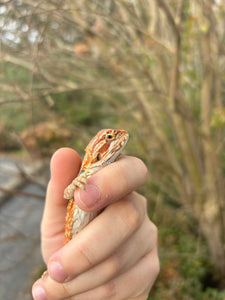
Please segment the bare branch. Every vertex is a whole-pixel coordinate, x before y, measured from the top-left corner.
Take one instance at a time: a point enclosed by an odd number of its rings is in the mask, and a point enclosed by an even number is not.
[[[44,200],[45,198],[45,196],[43,196],[36,194],[30,193],[15,189],[8,189],[0,187],[0,191],[8,194],[15,195],[21,195],[26,197],[39,199]]]
[[[157,2],[161,8],[164,12],[167,18],[168,22],[172,29],[175,35],[177,41],[178,40],[180,39],[180,34],[179,30],[175,21],[175,17],[172,12],[172,11],[165,1],[163,0],[157,0]]]

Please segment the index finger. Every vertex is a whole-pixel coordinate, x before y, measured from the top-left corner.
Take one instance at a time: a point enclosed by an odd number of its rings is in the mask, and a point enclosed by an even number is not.
[[[85,190],[77,189],[75,192],[75,200],[77,205],[83,210],[88,212],[95,211],[99,210],[120,199],[129,194],[145,183],[147,176],[147,169],[144,163],[139,159],[135,157],[128,156],[124,156],[115,162],[105,167],[89,178],[88,183],[85,187]]]

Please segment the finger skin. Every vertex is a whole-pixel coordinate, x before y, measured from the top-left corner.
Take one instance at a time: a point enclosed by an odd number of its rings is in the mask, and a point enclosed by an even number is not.
[[[64,241],[65,219],[67,203],[63,197],[63,193],[65,188],[73,179],[77,174],[79,170],[81,163],[80,157],[77,152],[69,148],[62,148],[57,150],[52,157],[50,165],[51,171],[51,177],[50,181],[48,185],[45,206],[42,220],[41,225],[42,247],[42,251],[43,257],[46,263],[50,256],[61,247],[64,245]]]
[[[66,290],[67,296],[76,295],[98,287],[105,284],[117,276],[127,271],[137,263],[138,261],[155,247],[157,238],[157,231],[155,226],[151,223],[146,215],[143,223],[140,227],[131,238],[121,245],[121,246],[118,250],[111,254],[111,256],[102,262],[85,272],[81,274],[74,279],[70,281],[63,284],[58,283],[53,280],[49,277],[44,281],[43,285],[49,297],[55,300],[62,299]],[[137,201],[140,201],[139,197],[137,197]]]
[[[47,293],[46,299],[51,300],[60,300],[64,299],[79,300],[122,300],[126,299],[141,300],[146,300],[150,290],[156,279],[158,275],[160,269],[158,256],[157,249],[156,245],[152,250],[145,255],[131,268],[125,272],[111,280],[97,287],[75,295],[71,293],[70,289],[67,284],[54,283],[50,277],[49,280],[49,287],[52,283],[55,288],[48,288],[42,280],[38,280],[33,287],[33,291],[37,285],[41,286]],[[58,295],[61,293],[62,291],[62,296]]]
[[[139,159],[134,157],[128,156],[124,156],[115,162],[105,167],[89,178],[88,183],[86,187],[86,191],[79,189],[75,191],[75,197],[76,203],[82,210],[89,211],[95,211],[99,210],[125,196],[135,190],[146,182],[148,172],[146,167],[144,163]],[[99,199],[93,201],[93,196],[87,192],[88,190],[88,185],[94,185],[99,191]]]
[[[59,262],[62,266],[69,278],[73,277],[93,267],[105,259],[110,255],[137,230],[143,221],[146,213],[145,206],[139,204],[136,200],[136,195],[134,194],[126,198],[122,201],[118,201],[112,205],[108,207],[74,238],[59,251],[54,254],[49,260],[48,265],[48,269],[51,276],[54,280],[59,280],[54,275],[52,271],[52,263]]]
[[[71,299],[78,300],[118,300],[133,299],[146,300],[148,294],[158,275],[159,271],[159,262],[157,253],[157,249],[156,247],[140,260],[138,262],[133,268],[122,274],[114,279],[99,287],[76,296]]]

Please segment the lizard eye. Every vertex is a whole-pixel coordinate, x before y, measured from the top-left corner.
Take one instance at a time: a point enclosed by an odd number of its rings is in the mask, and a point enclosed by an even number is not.
[[[111,140],[115,137],[111,134],[107,134],[106,137],[107,140]]]

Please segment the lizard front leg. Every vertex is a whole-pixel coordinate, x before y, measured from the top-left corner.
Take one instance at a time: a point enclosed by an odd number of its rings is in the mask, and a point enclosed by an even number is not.
[[[73,198],[74,193],[77,187],[82,188],[80,189],[85,190],[85,186],[88,182],[87,178],[88,178],[87,174],[83,173],[82,173],[77,177],[72,181],[72,182],[64,191],[64,198],[69,200]]]

